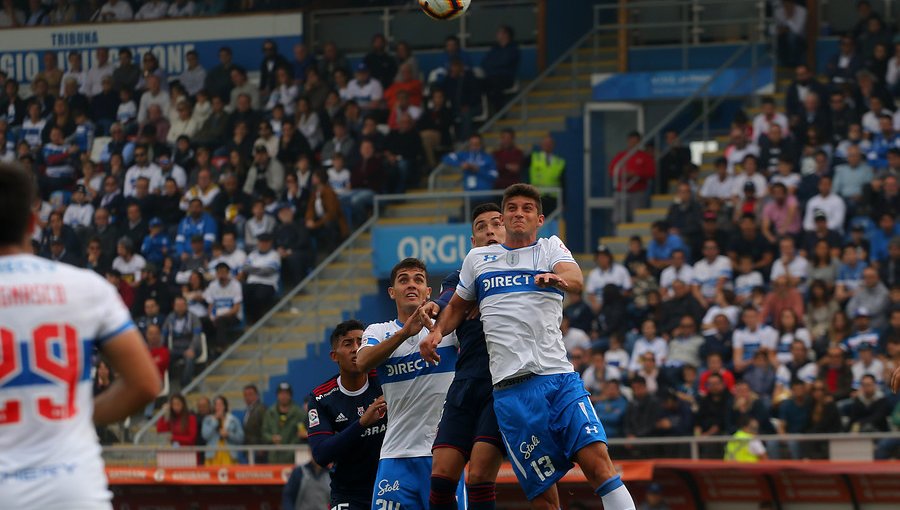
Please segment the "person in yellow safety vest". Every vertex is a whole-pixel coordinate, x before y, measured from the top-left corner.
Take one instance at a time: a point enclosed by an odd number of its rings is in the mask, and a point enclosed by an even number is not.
[[[541,140],[541,150],[532,152],[530,160],[528,175],[528,182],[539,188],[554,187],[563,188],[563,175],[566,163],[564,159],[554,154],[555,143],[552,137],[548,134]],[[543,197],[544,212],[547,216],[555,209],[558,198],[554,193]]]
[[[758,423],[753,417],[745,416],[739,422],[739,430],[733,434],[732,439],[727,444],[725,450],[724,460],[738,462],[757,462],[767,459],[766,449],[762,441],[756,439],[758,432]]]

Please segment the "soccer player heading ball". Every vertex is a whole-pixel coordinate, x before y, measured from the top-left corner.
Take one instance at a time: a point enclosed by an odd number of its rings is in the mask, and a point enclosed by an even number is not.
[[[605,433],[581,381],[567,358],[560,328],[564,292],[582,293],[583,273],[559,237],[537,239],[537,232],[544,222],[539,191],[531,185],[517,184],[505,190],[501,207],[506,236],[505,244],[473,248],[465,258],[455,294],[434,325],[425,309],[419,310],[420,320],[432,330],[420,344],[421,356],[428,362],[440,361],[442,353],[440,347],[444,337],[459,326],[477,302],[490,355],[490,370],[494,387],[494,407],[502,437],[519,481],[534,508],[559,509],[559,497],[554,484],[577,462],[606,509],[623,510],[635,508],[633,500],[616,472],[608,453]]]

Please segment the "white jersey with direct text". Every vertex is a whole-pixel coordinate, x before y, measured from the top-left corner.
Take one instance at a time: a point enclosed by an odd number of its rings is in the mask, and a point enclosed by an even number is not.
[[[563,292],[553,287],[538,287],[533,280],[536,275],[551,272],[559,262],[575,262],[570,252],[557,236],[540,239],[532,245],[517,249],[509,249],[502,245],[492,245],[471,250],[464,261],[456,293],[465,300],[478,302],[490,360],[490,368],[494,384],[512,377],[529,373],[547,375],[573,372],[573,366],[568,360],[566,350],[559,327],[562,319]]]
[[[95,273],[29,255],[0,256],[0,507],[28,509],[80,509],[111,508],[104,467],[92,418],[93,408],[91,360],[93,348],[134,327],[128,311],[114,288]]]
[[[381,451],[381,459],[396,458],[430,457],[448,388],[453,380],[458,352],[458,341],[455,334],[446,335],[436,349],[441,361],[436,364],[425,362],[420,355],[419,344],[429,333],[424,328],[419,334],[406,340],[398,346],[386,361],[377,367],[378,377],[381,384],[388,410],[388,423]],[[369,325],[364,332],[360,350],[373,346],[391,337],[404,326],[397,320]]]

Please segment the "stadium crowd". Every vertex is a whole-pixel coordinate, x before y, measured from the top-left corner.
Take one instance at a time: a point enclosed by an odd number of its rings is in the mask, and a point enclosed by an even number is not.
[[[98,48],[89,69],[78,52],[70,52],[63,64],[54,52],[45,53],[40,73],[27,85],[0,70],[0,160],[20,162],[34,173],[41,195],[33,206],[40,220],[33,239],[36,254],[95,270],[116,286],[150,345],[162,373],[169,369],[176,390],[191,380],[199,364],[221,354],[247,324],[257,321],[274,303],[279,294],[300,282],[316,263],[369,215],[374,195],[415,187],[456,141],[472,133],[472,119],[486,98],[500,106],[518,68],[518,50],[509,27],[499,28],[496,43],[477,67],[454,35],[447,38],[444,61],[434,80],[427,84],[409,44],[400,41],[391,49],[382,35],[373,36],[371,51],[352,65],[332,41],[317,54],[298,43],[285,55],[273,40],[263,43],[257,82],[250,71],[234,64],[230,47],[218,50],[219,65],[206,70],[194,50],[186,55],[182,73],[169,76],[154,54],[135,55],[130,48]],[[161,14],[166,2],[149,1],[134,10],[139,14],[156,6]],[[72,7],[72,3],[58,2],[53,10]]]
[[[762,98],[760,112],[751,119],[741,111],[733,122],[724,155],[713,162],[713,172],[703,180],[672,130],[659,158],[659,175],[679,182],[664,220],[653,222],[646,247],[640,237],[632,237],[620,263],[606,245],[596,249],[596,266],[587,275],[587,299],[571,295],[565,318],[569,351],[596,403],[610,437],[757,434],[890,431],[900,427],[900,405],[884,384],[900,361],[900,189],[900,112],[895,113],[896,77],[886,71],[900,61],[900,50],[879,66],[880,53],[893,51],[891,35],[864,0],[856,30],[840,38],[840,48],[820,77],[805,65],[797,65],[781,110],[773,98]],[[631,183],[646,187],[657,172],[651,148],[638,148],[624,166]],[[824,458],[829,454],[824,444],[769,442],[769,458]],[[629,448],[625,455],[680,455],[686,452],[681,448]],[[878,442],[876,458],[897,457],[897,440]],[[634,133],[629,141],[632,147],[642,138]],[[705,454],[722,456],[721,446]]]

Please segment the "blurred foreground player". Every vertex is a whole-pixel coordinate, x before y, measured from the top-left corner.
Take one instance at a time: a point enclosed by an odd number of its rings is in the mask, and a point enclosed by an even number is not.
[[[472,249],[465,258],[456,292],[434,326],[426,315],[419,319],[433,329],[419,346],[425,362],[440,360],[442,354],[436,347],[443,337],[461,324],[476,300],[480,311],[490,358],[490,369],[494,386],[494,407],[504,443],[518,479],[533,508],[557,510],[560,506],[555,483],[577,462],[606,510],[634,510],[634,503],[613,465],[606,446],[606,435],[582,382],[568,360],[560,329],[564,291],[580,294],[583,290],[583,274],[564,244],[557,236],[539,240],[536,233],[544,221],[539,190],[529,185],[517,184],[505,189],[501,207],[506,233],[505,243]]]
[[[55,509],[78,510],[111,509],[111,500],[94,426],[118,422],[142,408],[157,395],[161,380],[147,349],[117,291],[96,273],[30,255],[30,240],[37,221],[30,208],[36,192],[31,176],[19,167],[0,164],[0,350],[0,507],[22,509]],[[105,392],[92,399],[91,358],[94,347],[98,347],[118,376]]]
[[[448,391],[433,450],[430,503],[431,510],[449,510],[457,507],[455,493],[462,473],[468,463],[466,486],[470,508],[474,510],[493,510],[496,505],[495,483],[502,459],[502,443],[493,406],[493,397],[488,354],[480,318],[471,318],[463,322],[456,330],[460,346],[454,379]],[[472,214],[472,246],[479,247],[504,243],[506,235],[499,206],[493,203],[476,206]],[[459,283],[459,271],[455,271],[442,282],[442,292],[437,300],[422,307],[431,316],[449,303]]]
[[[360,321],[348,320],[337,325],[331,336],[331,359],[339,366],[339,373],[314,389],[309,399],[309,442],[314,461],[322,467],[334,463],[331,484],[330,508],[344,510],[367,510],[371,508],[372,492],[386,426],[384,397],[378,380],[359,369],[356,362],[357,352],[361,344],[365,327]]]
[[[397,317],[392,321],[370,325],[363,334],[363,342],[357,353],[357,364],[363,372],[377,367],[379,379],[390,414],[381,453],[373,496],[372,510],[426,510],[429,506],[430,477],[432,470],[432,448],[447,391],[453,379],[458,347],[456,335],[452,334],[437,340],[434,347],[444,357],[440,363],[422,361],[418,345],[427,335],[418,309],[428,301],[431,291],[427,281],[427,268],[419,259],[407,258],[395,265],[391,272],[389,294],[396,304]],[[460,483],[458,497],[460,510],[465,508],[464,484]]]

